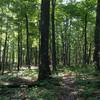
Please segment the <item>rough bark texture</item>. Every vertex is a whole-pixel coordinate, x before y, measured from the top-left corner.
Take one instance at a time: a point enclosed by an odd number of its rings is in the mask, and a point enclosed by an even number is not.
[[[84,32],[84,51],[83,64],[86,64],[87,62],[87,15],[88,13],[86,11],[84,24],[84,30],[83,28]]]
[[[49,21],[50,17],[49,19],[50,15],[50,0],[42,0],[41,9],[41,25],[40,29],[41,35],[41,40],[40,53],[41,58],[40,56],[41,59],[39,60],[41,60],[41,64],[39,66],[39,74],[38,78],[39,80],[43,80],[49,78],[50,74],[49,62],[48,55],[48,48],[49,34]]]
[[[97,71],[100,71],[100,0],[98,0],[97,6],[97,10],[96,23],[95,36],[95,47],[94,56],[94,60],[96,64],[96,67]]]
[[[0,37],[0,69],[1,71],[2,63],[2,33],[1,31]],[[2,30],[2,24],[1,26],[1,30]]]
[[[55,38],[55,8],[56,0],[52,0],[52,16],[51,14],[52,20],[52,60],[53,70],[56,70],[56,51]]]
[[[26,49],[27,47],[26,52],[26,64],[28,67],[29,69],[30,67],[30,56],[29,51],[30,53],[29,42],[29,27],[28,16],[29,15],[25,14],[26,24]]]
[[[18,28],[18,66],[17,67],[19,72],[19,69],[22,65],[22,31],[21,26],[22,22],[21,24],[19,19]]]
[[[5,61],[6,59],[5,60],[6,53],[7,43],[8,35],[6,31],[6,36],[4,46],[2,59],[2,74],[4,74]]]

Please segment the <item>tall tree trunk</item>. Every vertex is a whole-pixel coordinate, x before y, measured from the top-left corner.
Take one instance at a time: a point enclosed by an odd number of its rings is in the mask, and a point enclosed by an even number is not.
[[[71,44],[70,44],[70,40],[69,40],[69,43],[68,43],[68,66],[71,66],[71,46],[70,46]],[[70,38],[69,38],[70,39]]]
[[[0,40],[0,69],[1,71],[2,59],[2,50],[1,45],[2,47],[1,38]]]
[[[52,60],[53,70],[56,71],[57,70],[56,65],[56,51],[55,38],[55,10],[56,0],[52,0],[52,16],[51,14],[52,22]]]
[[[63,65],[65,65],[64,62],[65,55],[64,48],[65,48],[64,41],[64,33],[62,31],[61,35],[62,34],[61,36],[62,40],[62,58],[61,56],[62,60]]]
[[[6,31],[6,36],[4,46],[2,59],[2,74],[4,74],[5,61],[6,59],[5,60],[6,52],[7,42],[7,38],[8,36]]]
[[[1,28],[0,41],[0,69],[1,71],[2,63],[2,26],[1,24]]]
[[[22,23],[21,21],[21,25],[20,34],[20,66],[22,67],[23,58],[22,55],[22,38],[23,40],[22,35]]]
[[[26,64],[30,70],[30,53],[29,40],[29,25],[28,16],[26,12],[25,16],[26,20]]]
[[[83,60],[83,64],[86,64],[87,62],[87,11],[85,15],[85,20],[84,25],[85,23],[84,27],[83,31],[84,29],[84,49]]]
[[[12,48],[13,52],[12,50],[12,66],[14,66],[15,58],[15,49],[14,42],[13,40]]]
[[[9,46],[8,44],[6,48],[6,52],[5,55],[6,53],[5,58],[5,65],[8,66],[9,64],[9,52],[8,54],[9,50]],[[8,42],[9,42],[9,41],[8,40]]]
[[[41,25],[40,29],[41,33],[41,43],[40,54],[41,58],[40,56],[41,60],[40,58],[41,62],[41,63],[39,67],[39,72],[38,79],[41,80],[48,79],[49,78],[51,73],[49,65],[49,61],[48,50],[49,36],[49,27],[50,13],[50,0],[42,0],[41,9]]]
[[[18,62],[17,69],[19,72],[20,66],[20,34],[19,36],[20,32],[19,30],[20,26],[19,24],[18,27]]]
[[[64,40],[64,65],[67,65],[68,63],[68,41],[67,34],[68,24],[68,20],[66,16],[66,19],[65,29]]]
[[[7,70],[11,71],[11,59],[12,61],[11,56],[12,53],[10,51],[8,58],[9,58],[8,61],[8,67],[9,69]]]
[[[95,47],[94,56],[94,60],[96,64],[96,70],[99,71],[100,71],[100,0],[98,0],[97,5],[97,10],[96,23],[95,35],[94,39],[95,37]]]
[[[19,20],[18,25],[18,67],[17,65],[18,72],[19,70],[22,65],[22,23],[20,21],[20,17],[19,19],[18,22]]]
[[[72,26],[72,18],[70,18],[69,23],[70,30],[69,28],[70,32],[68,35],[68,39],[69,37],[68,42],[68,66],[71,66],[71,42],[70,44],[71,40],[71,36],[70,35],[72,31],[71,24]]]
[[[64,54],[65,56],[64,47],[65,49],[64,41],[65,43],[64,36],[63,29],[63,25],[62,23],[61,35],[62,48],[61,51],[61,61],[64,66],[64,57],[65,59]]]

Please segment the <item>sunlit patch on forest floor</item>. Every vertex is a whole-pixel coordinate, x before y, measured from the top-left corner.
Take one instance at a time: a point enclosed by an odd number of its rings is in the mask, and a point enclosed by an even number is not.
[[[78,100],[100,100],[100,74],[96,72],[95,71],[95,67],[90,65],[91,66],[88,65],[86,66],[82,66],[78,67],[78,66],[70,68],[72,72],[75,72],[76,76],[75,80],[75,84],[73,84],[77,87],[78,93]]]
[[[37,79],[37,75],[38,69],[37,67],[32,67],[31,69],[23,68],[21,68],[19,72],[15,70],[11,72],[5,71],[4,75],[1,75],[0,78],[0,86],[5,85],[16,84],[14,85],[21,84],[25,84],[23,83],[27,84],[31,82],[32,81]]]
[[[18,71],[14,71],[11,73],[7,73],[3,75],[1,75],[0,80],[0,100],[100,100],[100,76],[96,76],[94,71],[95,70],[91,68],[91,69],[79,67],[77,65],[77,69],[76,67],[59,67],[57,74],[53,74],[51,79],[43,81],[40,81],[35,84],[37,85],[33,85],[37,79],[38,69],[36,68],[30,69],[32,70],[26,69],[21,69],[21,71],[17,72]],[[14,87],[7,87],[7,85],[10,86],[10,85]],[[29,86],[31,87],[28,87]]]

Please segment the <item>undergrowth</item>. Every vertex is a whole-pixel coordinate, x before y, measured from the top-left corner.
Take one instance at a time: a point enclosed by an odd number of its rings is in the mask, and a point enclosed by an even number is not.
[[[30,88],[24,87],[26,88],[12,88],[14,89],[6,88],[0,88],[0,100],[10,100],[11,97],[14,97],[18,99],[19,100],[26,99],[24,98],[29,98],[29,100],[58,100],[59,94],[59,90],[62,85],[62,77],[66,74],[72,73],[71,74],[71,75],[75,75],[75,83],[74,83],[76,87],[78,92],[78,96],[79,100],[100,100],[100,78],[99,74],[97,77],[97,72],[95,72],[95,67],[93,66],[87,65],[83,65],[85,66],[58,66],[58,69],[56,73],[53,73],[52,78],[48,80],[41,81],[37,81],[38,86],[34,86]],[[3,80],[7,80],[15,78],[16,76],[25,77],[31,77],[31,79],[37,78],[37,76],[38,70],[36,69],[32,70],[24,70],[18,73],[14,73],[7,75],[9,76],[5,75],[0,78]]]

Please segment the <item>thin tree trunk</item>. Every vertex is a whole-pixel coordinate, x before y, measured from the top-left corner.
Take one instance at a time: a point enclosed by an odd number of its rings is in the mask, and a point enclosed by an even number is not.
[[[37,46],[35,49],[35,66],[37,66],[38,60],[37,50]]]
[[[83,60],[83,64],[86,64],[87,62],[87,12],[86,12],[85,16],[85,20],[84,33],[84,51]]]
[[[12,50],[12,66],[14,66],[15,58],[15,50],[14,52],[15,49],[14,42],[13,40],[12,48],[13,52]]]
[[[29,25],[28,16],[29,15],[25,14],[26,22],[26,64],[30,70],[30,53],[29,40]]]
[[[18,67],[17,65],[18,72],[19,70],[22,65],[22,24],[21,26],[22,23],[20,21],[20,17],[19,19],[18,22],[19,20],[18,25]]]
[[[92,47],[91,46],[92,44],[90,42],[90,46],[88,56],[87,63],[90,64],[91,60],[91,51]]]
[[[2,59],[2,74],[4,74],[5,61],[6,59],[5,60],[6,53],[7,41],[7,33],[6,31],[6,36],[4,46]]]
[[[51,15],[52,21],[52,60],[53,70],[56,71],[57,70],[56,65],[56,50],[55,37],[55,10],[56,0],[52,0],[52,17]]]
[[[20,34],[19,36],[20,33],[20,29],[19,31],[20,25],[18,25],[18,62],[17,69],[19,72],[20,68]]]
[[[71,66],[71,42],[70,44],[71,40],[70,42],[71,36],[70,35],[72,30],[71,27],[72,22],[72,18],[70,18],[70,26],[69,24],[70,30],[70,34],[68,36],[69,40],[68,41],[68,66]]]
[[[8,55],[9,50],[9,46],[7,44],[6,50],[5,61],[5,65],[8,66],[9,64],[9,53]]]
[[[1,24],[1,28],[0,41],[0,71],[2,67],[2,26]]]

